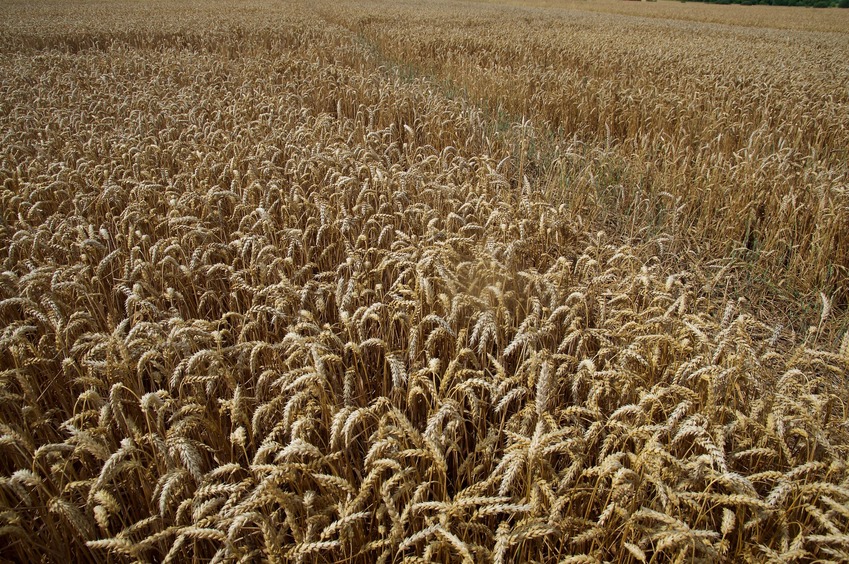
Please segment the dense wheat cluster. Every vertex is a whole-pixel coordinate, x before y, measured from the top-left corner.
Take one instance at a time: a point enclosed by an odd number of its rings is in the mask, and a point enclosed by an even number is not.
[[[539,183],[574,211],[601,219],[611,231],[646,238],[660,231],[677,232],[680,238],[669,243],[676,252],[696,248],[701,256],[747,255],[758,273],[815,288],[833,287],[841,304],[846,304],[849,264],[849,199],[846,164],[849,160],[849,41],[846,33],[801,33],[701,24],[662,19],[646,20],[592,13],[490,9],[457,25],[457,14],[438,9],[421,13],[403,12],[377,18],[362,15],[366,10],[357,4],[337,19],[368,38],[381,54],[410,68],[431,74],[491,111],[527,118],[535,129],[522,148],[544,170]],[[562,146],[574,139],[587,144],[605,164],[576,175],[575,153],[586,154],[586,146],[575,141],[567,151]]]
[[[298,4],[261,0],[255,3],[4,4],[0,12],[0,181],[0,558],[22,561],[530,562],[849,561],[849,451],[847,298],[847,34],[781,31],[567,10],[468,4]]]

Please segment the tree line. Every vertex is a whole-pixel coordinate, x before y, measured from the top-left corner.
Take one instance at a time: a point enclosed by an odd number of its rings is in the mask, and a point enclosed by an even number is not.
[[[794,6],[801,6],[823,8],[834,7],[849,8],[849,0],[681,0],[684,1],[695,1],[718,4],[763,5]]]

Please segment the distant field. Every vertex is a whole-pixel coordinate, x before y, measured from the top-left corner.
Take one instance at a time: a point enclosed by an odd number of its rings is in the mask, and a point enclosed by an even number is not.
[[[630,16],[690,21],[702,23],[716,23],[738,26],[807,31],[834,32],[845,34],[849,26],[849,12],[838,9],[819,9],[799,7],[769,6],[757,5],[753,6],[710,4],[698,2],[661,1],[657,2],[642,2],[619,0],[481,0],[479,2],[496,6],[510,5],[527,8],[545,8],[571,12],[586,11],[620,14]]]
[[[544,562],[849,561],[849,314],[849,10],[612,1],[437,2],[96,2],[4,2],[0,12],[0,559],[16,561]]]

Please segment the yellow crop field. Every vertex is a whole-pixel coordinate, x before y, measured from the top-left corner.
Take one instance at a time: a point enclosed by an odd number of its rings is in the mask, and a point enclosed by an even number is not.
[[[43,0],[0,4],[0,559],[25,562],[428,562],[849,562],[849,10],[602,0],[404,1]]]

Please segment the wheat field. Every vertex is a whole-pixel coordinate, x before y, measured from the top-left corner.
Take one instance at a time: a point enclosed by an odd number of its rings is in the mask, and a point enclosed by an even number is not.
[[[717,562],[849,562],[849,191],[849,15],[837,10],[601,1],[419,2],[176,1],[112,2],[48,0],[0,4],[0,263],[0,559],[27,562]]]

